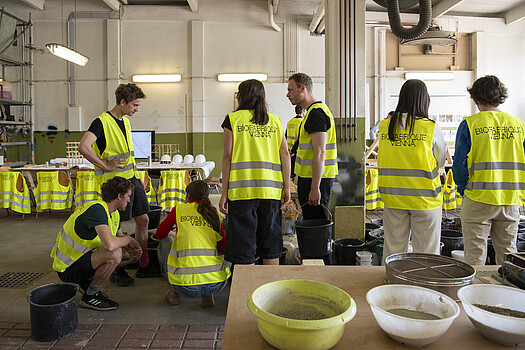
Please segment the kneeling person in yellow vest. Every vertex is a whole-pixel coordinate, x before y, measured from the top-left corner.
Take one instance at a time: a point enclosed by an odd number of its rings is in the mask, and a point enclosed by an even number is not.
[[[121,177],[114,177],[101,186],[102,200],[89,201],[77,209],[64,224],[57,236],[56,241],[51,253],[53,260],[53,269],[57,271],[59,278],[64,282],[77,283],[84,292],[83,296],[79,304],[84,307],[102,311],[116,309],[119,304],[109,298],[99,290],[103,282],[109,278],[116,268],[138,261],[142,251],[138,243],[134,238],[124,235],[119,225],[120,221],[119,210],[123,211],[129,203],[133,185],[130,181]]]
[[[204,181],[199,180],[190,183],[186,189],[186,203],[177,205],[157,228],[156,235],[161,241],[158,247],[158,256],[162,272],[169,282],[169,291],[165,298],[168,303],[173,306],[180,304],[179,298],[180,294],[190,297],[202,297],[202,307],[213,307],[215,303],[213,295],[218,293],[224,288],[231,273],[229,265],[221,255],[224,254],[225,235],[217,209],[212,205],[209,199],[209,188]],[[172,231],[175,225],[176,231]]]

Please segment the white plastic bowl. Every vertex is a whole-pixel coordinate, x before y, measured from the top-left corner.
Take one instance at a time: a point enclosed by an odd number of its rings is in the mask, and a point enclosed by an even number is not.
[[[379,325],[391,338],[402,344],[412,346],[425,346],[435,341],[445,333],[460,312],[459,306],[454,300],[442,293],[426,288],[408,285],[392,284],[376,287],[367,292],[366,298]],[[440,318],[433,320],[419,319],[397,315],[387,310],[404,309],[431,314]]]
[[[464,309],[476,329],[486,337],[496,342],[509,345],[514,345],[525,343],[525,318],[506,316],[487,311],[471,304],[480,304],[505,308],[525,312],[525,291],[520,289],[501,285],[481,284],[476,284],[463,287],[458,292],[458,296],[462,303]]]

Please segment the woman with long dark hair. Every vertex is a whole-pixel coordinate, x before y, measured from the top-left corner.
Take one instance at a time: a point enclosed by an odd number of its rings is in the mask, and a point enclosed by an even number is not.
[[[177,205],[157,228],[156,237],[161,239],[158,249],[158,256],[163,274],[169,281],[169,291],[165,298],[170,305],[180,305],[179,295],[182,294],[189,297],[201,297],[203,307],[213,307],[215,304],[213,295],[219,292],[224,288],[231,273],[227,262],[219,254],[224,254],[224,232],[217,209],[212,205],[209,199],[209,189],[206,183],[200,179],[189,184],[186,188],[186,203]],[[176,231],[172,232],[175,226]]]
[[[278,264],[282,251],[281,206],[290,200],[290,158],[283,130],[281,118],[267,111],[264,86],[259,80],[245,80],[239,85],[237,97],[239,105],[236,111],[227,115],[222,125],[224,132],[224,146],[222,167],[223,183],[223,190],[219,204],[221,213],[228,214],[228,221],[226,239],[225,259],[235,264],[254,264],[256,254],[263,259],[264,264]]]
[[[420,80],[408,80],[403,85],[400,91],[398,103],[393,116],[379,123],[379,148],[378,157],[379,179],[379,191],[384,205],[383,220],[385,241],[383,251],[383,261],[391,254],[406,252],[411,239],[414,252],[439,254],[442,208],[442,190],[439,169],[445,164],[446,146],[440,126],[428,116],[430,100],[426,85]]]

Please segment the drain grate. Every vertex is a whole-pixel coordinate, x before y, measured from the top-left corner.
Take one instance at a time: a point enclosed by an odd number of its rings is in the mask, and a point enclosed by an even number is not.
[[[43,275],[44,273],[20,272],[8,272],[0,276],[0,288],[24,288],[31,283]]]

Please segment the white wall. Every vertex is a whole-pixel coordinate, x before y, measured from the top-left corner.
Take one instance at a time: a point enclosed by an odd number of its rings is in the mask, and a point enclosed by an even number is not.
[[[488,74],[498,76],[507,87],[509,91],[509,97],[500,109],[525,120],[525,102],[522,85],[525,78],[525,67],[523,58],[525,54],[525,20],[508,25],[501,19],[458,17],[445,17],[436,19],[436,23],[441,26],[443,30],[456,31],[463,33],[476,33],[476,37],[473,54],[475,58],[472,71],[464,71],[454,72],[454,81],[426,81],[431,97],[430,114],[471,114],[477,112],[476,108],[470,99],[466,88],[470,86],[475,79]],[[386,14],[372,13],[367,13],[366,47],[367,61],[366,66],[370,97],[370,114],[367,119],[367,128],[377,120],[384,118],[389,111],[395,109],[399,90],[404,81],[404,71],[385,71],[384,60],[380,55],[384,55],[384,45],[381,41],[381,36],[376,32],[389,27],[373,24],[382,21],[388,21]],[[417,22],[417,18],[412,15],[402,15],[403,22]],[[378,91],[382,95],[375,101],[374,96]]]
[[[182,73],[183,81],[177,84],[141,84],[147,96],[139,111],[131,120],[134,129],[154,129],[158,133],[183,133],[187,131],[221,132],[220,125],[225,115],[233,110],[233,95],[239,83],[219,83],[216,79],[218,73],[265,72],[270,77],[265,84],[270,111],[282,117],[284,126],[294,115],[294,109],[286,98],[286,82],[284,62],[284,31],[277,32],[268,25],[267,0],[248,1],[240,0],[199,0],[199,13],[192,13],[187,7],[153,6],[124,6],[120,14],[114,13],[119,25],[114,26],[101,19],[77,19],[76,49],[91,58],[85,67],[76,66],[76,101],[82,112],[82,129],[86,130],[94,117],[114,105],[113,91],[118,82],[127,83],[134,74]],[[35,107],[35,130],[45,130],[50,123],[62,130],[68,128],[67,67],[66,61],[46,53],[34,55]],[[314,12],[319,1],[307,0],[289,7],[281,6],[275,20],[282,29],[285,21],[298,21],[298,52],[301,56],[299,70],[313,76],[315,84],[315,94],[318,99],[324,99],[324,37],[311,36],[307,30],[308,22],[304,20]],[[45,44],[51,42],[66,43],[65,20],[74,9],[72,1],[65,1],[62,12],[61,0],[46,0],[44,11],[37,11],[12,0],[6,0],[5,10],[26,20],[31,10],[34,24],[34,43],[37,48],[45,48]],[[77,11],[110,11],[102,0],[77,0]],[[203,34],[196,39],[191,26],[194,21],[203,21]],[[193,76],[193,65],[203,61],[203,76]],[[120,81],[111,79],[120,76]],[[293,11],[294,17],[288,16]]]

